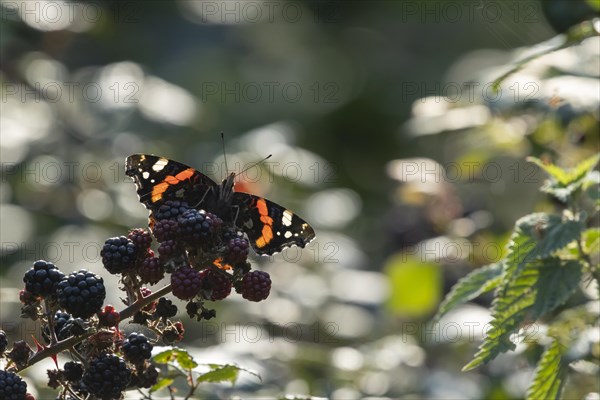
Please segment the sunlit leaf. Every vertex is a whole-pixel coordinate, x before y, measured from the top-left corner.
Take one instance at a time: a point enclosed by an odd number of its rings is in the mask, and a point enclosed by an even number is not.
[[[391,284],[392,291],[388,301],[388,307],[393,313],[407,316],[416,317],[424,316],[432,312],[439,302],[441,291],[441,273],[440,268],[437,264],[419,261],[408,256],[400,254],[392,257],[387,262],[384,268]]]
[[[172,363],[170,362],[176,361],[178,365],[182,368],[187,370],[192,369],[199,365],[194,361],[192,356],[185,350],[175,347],[159,353],[151,358],[157,363],[162,364]]]
[[[211,371],[205,373],[201,375],[197,378],[197,382],[224,382],[228,381],[232,384],[234,384],[238,377],[241,368],[237,366],[229,364],[223,365],[214,364],[210,364]]]
[[[159,390],[170,385],[174,382],[174,379],[170,378],[162,378],[154,385],[150,388],[150,392],[154,392]]]
[[[536,369],[534,378],[532,384],[528,389],[526,399],[530,400],[545,399],[559,399],[561,391],[567,377],[568,367],[562,360],[562,345],[556,339],[544,352]]]
[[[172,348],[169,349],[161,352],[153,356],[152,359],[155,362],[159,364],[165,364],[171,361],[175,358],[175,353],[176,349]]]
[[[458,281],[453,287],[440,306],[436,315],[433,320],[436,322],[450,310],[457,306],[473,299],[496,288],[500,284],[503,268],[501,263],[496,263],[476,269]]]

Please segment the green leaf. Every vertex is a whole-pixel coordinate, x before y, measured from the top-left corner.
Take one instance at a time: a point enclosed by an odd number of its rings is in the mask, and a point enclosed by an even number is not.
[[[162,378],[154,385],[150,388],[150,393],[155,392],[161,389],[170,385],[174,382],[174,379],[170,378]]]
[[[545,350],[536,369],[534,378],[532,383],[528,389],[526,399],[530,400],[545,399],[559,399],[561,391],[566,379],[568,370],[567,364],[562,361],[562,346],[558,340],[554,340],[550,346]]]
[[[501,283],[503,268],[502,263],[498,262],[477,269],[471,272],[456,283],[446,297],[440,306],[437,313],[433,319],[433,322],[437,322],[444,315],[449,311],[457,306],[473,299],[496,288]]]
[[[229,364],[224,365],[210,364],[211,371],[205,373],[201,375],[197,378],[197,382],[223,382],[228,381],[234,384],[238,377],[241,368],[237,366]]]
[[[492,307],[492,318],[491,327],[473,360],[463,368],[464,371],[472,369],[491,360],[501,353],[514,349],[514,345],[510,339],[510,335],[517,330],[527,315],[531,319],[537,319],[552,311],[565,302],[578,287],[581,277],[582,266],[578,261],[570,260],[565,262],[557,258],[541,260],[533,260],[524,265],[515,277],[509,280],[504,279],[503,286],[498,292]]]
[[[157,354],[152,357],[153,361],[159,364],[166,364],[175,358],[174,353],[177,350],[173,348],[170,348]]]
[[[194,361],[192,356],[185,350],[174,347],[165,351],[164,351],[157,354],[152,358],[156,363],[161,364],[167,364],[176,361],[179,366],[184,369],[189,370],[194,368],[199,365]]]

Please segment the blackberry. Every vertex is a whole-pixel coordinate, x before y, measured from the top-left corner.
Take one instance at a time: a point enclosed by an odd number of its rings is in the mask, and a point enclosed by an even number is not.
[[[3,330],[0,330],[0,357],[5,352],[8,345],[8,340],[6,334]]]
[[[221,300],[225,298],[230,294],[232,286],[231,280],[229,276],[224,273],[219,273],[208,268],[200,271],[200,276],[202,280],[202,289],[210,293],[208,298],[213,301]]]
[[[76,272],[71,273],[60,282],[58,286],[58,300],[61,307],[75,317],[88,318],[100,310],[106,295],[106,291],[101,277],[89,271],[83,269]]]
[[[123,359],[113,354],[104,354],[91,360],[88,367],[83,376],[82,380],[86,387],[87,391],[92,394],[103,400],[114,399],[120,398],[122,392],[127,386],[131,378],[131,371]]]
[[[132,379],[132,381],[135,381],[135,386],[143,388],[149,388],[156,384],[158,380],[159,372],[152,364],[141,370],[137,370],[135,375]]]
[[[7,358],[10,360],[20,369],[24,368],[28,364],[29,358],[33,353],[32,349],[28,345],[25,341],[21,340],[13,343],[13,347],[9,353],[7,353]],[[2,398],[0,395],[0,399]]]
[[[158,318],[169,318],[175,316],[177,313],[177,306],[173,304],[171,300],[162,297],[160,298],[156,307],[156,310],[154,315]]]
[[[72,320],[72,316],[68,313],[60,311],[57,311],[54,317],[54,330],[58,340],[64,340],[70,336],[70,332],[65,328],[68,321]],[[50,331],[48,326],[45,326],[42,331],[42,335],[46,342],[50,344]]]
[[[139,251],[133,241],[124,236],[120,236],[107,239],[100,253],[104,267],[112,274],[116,274],[121,273],[133,267],[137,261]]]
[[[158,242],[162,242],[168,240],[174,240],[178,238],[179,232],[179,227],[177,221],[172,219],[163,219],[157,221],[154,226],[152,231],[154,235]]]
[[[147,305],[141,311],[152,312],[155,310],[157,302],[155,300]],[[151,295],[152,291],[146,287],[141,287],[140,290],[141,296],[145,298]]]
[[[178,254],[180,249],[176,241],[174,240],[168,240],[161,243],[160,244],[158,248],[159,258],[162,259],[167,259],[172,258]]]
[[[74,361],[69,361],[64,364],[63,370],[63,374],[66,380],[73,382],[79,381],[82,378],[84,370],[82,364]]]
[[[229,263],[236,263],[245,262],[248,256],[249,250],[249,243],[247,239],[240,237],[230,239],[227,243],[227,253],[224,259]]]
[[[266,299],[269,295],[271,287],[271,280],[269,274],[263,271],[251,271],[244,275],[241,282],[240,289],[243,298],[251,301],[258,302]]]
[[[134,332],[129,335],[122,345],[121,349],[126,360],[131,362],[135,364],[140,364],[145,360],[150,358],[153,347],[153,345],[149,342],[147,337],[143,334]]]
[[[171,325],[165,328],[163,332],[163,339],[167,344],[171,344],[183,340],[183,337],[185,330],[182,323],[178,321]]]
[[[159,258],[155,257],[151,257],[144,259],[138,270],[138,275],[140,276],[142,283],[157,284],[164,276],[164,269],[160,262]]]
[[[25,273],[23,280],[25,283],[25,287],[26,291],[36,296],[46,297],[55,294],[58,283],[64,278],[64,274],[52,263],[43,260],[39,260],[34,263],[32,268]]]
[[[134,244],[138,250],[145,250],[149,249],[152,242],[152,237],[149,231],[145,229],[141,228],[132,229],[128,234],[127,238],[131,240]]]
[[[186,211],[190,208],[186,202],[178,201],[167,200],[162,204],[156,212],[154,216],[158,222],[159,221],[165,219],[173,219],[175,220]]]
[[[178,219],[178,223],[180,231],[180,236],[188,245],[194,245],[204,243],[212,238],[213,235],[218,224],[216,216],[203,210],[190,209],[181,215]]]
[[[120,321],[120,315],[112,305],[106,305],[102,310],[102,311],[98,313],[99,321],[101,326],[112,327],[117,327]]]
[[[173,295],[182,300],[188,300],[193,298],[200,292],[202,281],[198,271],[189,266],[183,266],[176,270],[171,276],[171,282],[173,290]]]
[[[22,304],[27,305],[32,305],[40,300],[39,299],[39,298],[30,292],[24,289],[21,289],[19,293],[19,299]]]
[[[7,400],[25,400],[27,392],[27,386],[26,382],[22,380],[22,378],[13,372],[10,371],[0,370],[0,399]]]

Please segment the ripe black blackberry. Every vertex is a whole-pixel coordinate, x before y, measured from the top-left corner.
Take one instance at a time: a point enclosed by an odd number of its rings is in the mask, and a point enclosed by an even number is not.
[[[106,305],[98,314],[99,321],[101,326],[112,327],[118,326],[120,319],[120,315],[118,311],[111,305]]]
[[[133,332],[127,338],[124,342],[121,349],[126,360],[132,363],[137,364],[141,363],[145,360],[150,358],[153,346],[149,341],[147,337],[141,333]]]
[[[1,357],[4,353],[8,345],[8,340],[6,334],[3,330],[0,330],[0,355]]]
[[[159,220],[155,223],[152,231],[154,235],[158,242],[162,242],[168,240],[177,240],[179,233],[179,227],[176,219],[163,219]]]
[[[36,296],[46,297],[55,294],[58,283],[64,278],[64,274],[52,263],[43,260],[39,260],[33,263],[33,267],[26,272],[23,279],[26,291]]]
[[[173,295],[182,300],[189,300],[196,296],[200,292],[202,284],[200,273],[196,270],[189,266],[182,266],[171,275],[171,282],[173,290]]]
[[[65,329],[68,321],[72,320],[72,316],[68,313],[60,311],[57,311],[54,317],[54,330],[58,340],[63,340],[69,337],[70,333],[68,329]],[[48,326],[44,326],[42,330],[42,335],[46,342],[50,344],[50,331]]]
[[[66,379],[71,382],[75,382],[80,380],[82,378],[84,370],[82,364],[74,361],[69,361],[64,364],[63,369],[63,374]]]
[[[182,201],[177,201],[167,200],[162,204],[156,212],[154,216],[157,221],[165,219],[173,219],[175,220],[186,211],[190,208],[187,203]]]
[[[175,257],[181,250],[179,246],[175,240],[168,240],[161,243],[158,248],[159,258],[165,260]]]
[[[124,236],[120,236],[107,239],[100,253],[104,267],[112,274],[116,274],[121,273],[135,266],[139,253],[138,249],[132,240]]]
[[[138,275],[140,276],[142,283],[157,284],[164,276],[164,269],[160,262],[159,258],[155,257],[149,257],[144,260],[138,269]]]
[[[26,382],[22,380],[22,378],[13,372],[10,371],[0,370],[0,399],[5,400],[25,400],[27,392],[27,386]]]
[[[113,354],[104,354],[91,360],[88,367],[83,376],[82,380],[88,392],[104,400],[120,398],[122,392],[127,386],[131,378],[131,371],[123,359]]]
[[[225,259],[228,263],[237,264],[235,263],[245,262],[247,259],[249,251],[249,244],[248,240],[242,237],[236,237],[231,239],[227,243],[227,253]]]
[[[200,275],[202,282],[202,289],[208,292],[208,299],[215,301],[221,300],[229,296],[232,287],[231,278],[225,273],[218,273],[209,268],[200,271]]]
[[[217,218],[214,214],[202,210],[190,209],[183,213],[177,220],[180,231],[180,237],[189,245],[193,245],[204,244],[212,238],[218,225]]]
[[[149,231],[145,229],[141,228],[132,229],[128,234],[127,238],[131,240],[134,244],[138,250],[138,253],[143,254],[143,250],[149,249],[152,242],[152,237]]]
[[[266,299],[269,295],[271,287],[271,280],[269,274],[263,271],[251,271],[243,276],[240,286],[240,291],[243,298],[251,301],[258,302]]]
[[[159,300],[154,314],[156,318],[162,318],[166,319],[175,316],[177,313],[177,306],[172,303],[172,301],[166,298],[162,297]]]
[[[60,282],[58,286],[58,300],[60,306],[74,317],[87,318],[100,311],[106,295],[106,291],[101,277],[91,272],[82,269],[76,272],[71,273]]]

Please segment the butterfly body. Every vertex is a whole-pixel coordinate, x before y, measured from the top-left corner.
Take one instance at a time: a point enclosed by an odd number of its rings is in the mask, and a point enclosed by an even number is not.
[[[126,158],[126,174],[134,180],[140,201],[150,212],[150,220],[161,205],[168,200],[176,200],[185,201],[190,207],[215,213],[225,221],[231,223],[247,234],[250,243],[257,253],[263,255],[270,255],[281,251],[285,248],[293,246],[305,247],[316,236],[313,228],[304,220],[289,210],[269,200],[247,193],[234,191],[235,174],[231,174],[219,185],[204,174],[184,164],[162,157],[145,154],[134,154]]]

